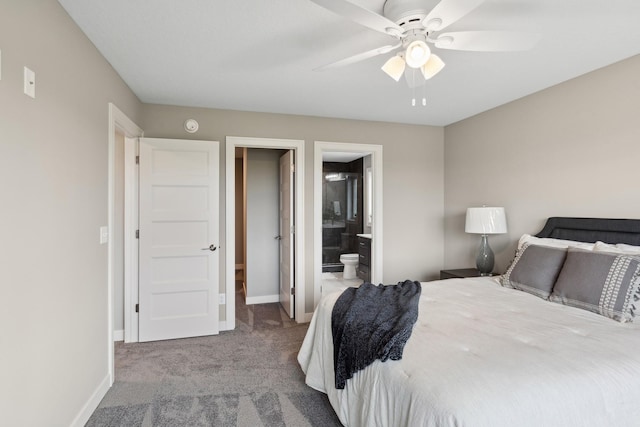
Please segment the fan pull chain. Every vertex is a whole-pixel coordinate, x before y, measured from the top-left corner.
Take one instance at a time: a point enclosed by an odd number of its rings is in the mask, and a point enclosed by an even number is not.
[[[415,70],[412,70],[411,76],[412,80],[412,91],[413,95],[412,102],[412,106],[414,107],[416,106],[415,89]]]
[[[411,75],[412,83],[411,85],[412,93],[411,105],[414,107],[417,105],[416,96],[416,90],[415,77],[416,73],[414,69]],[[426,85],[423,84],[422,87],[422,107],[426,107],[427,103],[426,96]]]
[[[424,95],[422,98],[422,106],[425,107],[426,107],[427,103],[426,97]],[[411,105],[414,107],[416,106],[416,102],[415,93],[414,96],[411,101]]]

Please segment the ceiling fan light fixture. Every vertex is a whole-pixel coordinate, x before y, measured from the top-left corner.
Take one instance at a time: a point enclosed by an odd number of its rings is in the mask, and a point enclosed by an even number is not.
[[[422,73],[425,79],[429,79],[434,76],[444,68],[445,64],[440,57],[434,54],[431,54],[428,60],[421,68]]]
[[[406,64],[413,68],[419,68],[423,66],[428,60],[431,52],[428,46],[425,41],[421,40],[415,40],[407,46],[405,58],[406,57]]]
[[[405,60],[399,55],[395,55],[385,62],[385,63],[381,68],[384,72],[396,81],[400,81],[399,80],[404,72],[405,68]]]

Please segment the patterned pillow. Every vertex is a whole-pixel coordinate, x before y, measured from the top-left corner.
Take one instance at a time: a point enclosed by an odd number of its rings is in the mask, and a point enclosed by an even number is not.
[[[501,282],[503,286],[518,289],[535,295],[544,299],[548,299],[558,276],[561,270],[567,254],[567,249],[561,248],[526,244],[516,252],[516,255],[510,266],[502,278]]]
[[[640,257],[602,252],[585,251],[578,249],[569,248],[566,260],[554,287],[549,300],[567,305],[585,309],[594,312],[621,322],[629,322],[633,321],[637,311],[637,302],[640,298]]]

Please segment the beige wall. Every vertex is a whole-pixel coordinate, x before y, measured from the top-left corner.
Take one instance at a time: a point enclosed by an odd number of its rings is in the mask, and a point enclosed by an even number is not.
[[[444,185],[443,154],[443,127],[433,127],[286,115],[152,105],[145,105],[141,126],[149,137],[217,140],[222,142],[221,160],[225,158],[225,136],[237,136],[294,139],[305,140],[305,227],[306,296],[305,307],[307,313],[313,312],[313,302],[313,141],[321,141],[378,144],[383,146],[384,254],[384,283],[393,283],[405,279],[424,280],[436,278],[443,262],[443,191]],[[194,118],[200,122],[200,130],[194,136],[183,131],[183,121],[188,118]],[[224,214],[224,161],[221,165],[222,182],[221,209]],[[221,272],[221,287],[225,278]],[[224,241],[224,228],[220,234]],[[221,267],[226,264],[221,258]]]
[[[0,336],[0,424],[10,426],[69,426],[101,384],[108,380],[107,245],[99,245],[99,227],[107,224],[108,172],[108,102],[112,102],[136,121],[142,105],[55,0],[1,0],[0,5],[0,48],[2,52],[2,79],[0,83],[0,192],[2,203],[0,211],[0,322],[2,329]],[[25,64],[36,73],[36,100],[22,94],[22,75]]]
[[[537,233],[548,216],[640,218],[639,162],[640,154],[640,55],[631,58],[449,126],[445,129],[445,266],[449,268],[473,266],[480,236],[464,234],[464,215],[467,207],[485,204],[506,207],[509,230],[507,235],[490,237],[490,243],[496,253],[497,271],[504,271],[513,255],[517,239],[524,233]]]

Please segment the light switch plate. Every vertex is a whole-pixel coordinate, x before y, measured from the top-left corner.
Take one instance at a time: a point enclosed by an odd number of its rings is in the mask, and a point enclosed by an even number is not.
[[[24,93],[32,98],[35,98],[35,72],[31,70],[25,66],[24,69]]]
[[[100,244],[104,244],[108,242],[109,236],[108,230],[108,226],[101,226],[99,232],[100,230]]]

